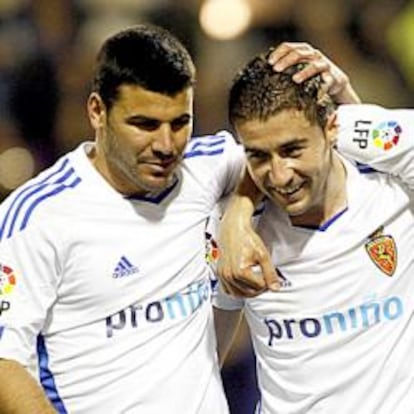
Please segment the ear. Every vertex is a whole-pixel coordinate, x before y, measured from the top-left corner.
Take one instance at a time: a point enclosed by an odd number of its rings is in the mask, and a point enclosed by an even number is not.
[[[326,136],[328,141],[332,147],[336,145],[338,133],[338,123],[337,116],[336,112],[333,112],[333,113],[329,115],[324,129],[325,135]]]
[[[106,116],[107,116],[105,104],[103,102],[100,96],[96,92],[90,93],[87,103],[87,110],[89,119],[92,126],[96,131],[106,125]]]

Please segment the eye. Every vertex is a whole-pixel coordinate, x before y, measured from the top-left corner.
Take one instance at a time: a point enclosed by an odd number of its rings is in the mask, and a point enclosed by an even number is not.
[[[134,126],[139,129],[146,131],[154,131],[159,128],[160,124],[160,121],[153,119],[141,119],[139,120],[135,120],[131,122],[130,121],[130,125]]]
[[[287,146],[282,148],[281,152],[281,156],[285,158],[298,158],[302,155],[304,148],[303,146],[297,145],[289,145]]]
[[[186,115],[184,116],[183,116],[173,120],[171,123],[171,127],[172,131],[177,132],[183,128],[189,125],[190,121],[191,121],[191,117],[187,115]]]
[[[269,159],[270,155],[266,152],[260,150],[254,149],[246,149],[246,155],[249,160],[259,162]]]

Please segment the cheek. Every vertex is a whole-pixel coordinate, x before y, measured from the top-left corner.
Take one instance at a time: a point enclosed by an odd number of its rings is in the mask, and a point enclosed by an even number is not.
[[[190,138],[191,134],[191,128],[186,128],[186,129],[179,132],[175,137],[175,145],[177,149],[181,152],[183,151],[187,144]]]
[[[152,139],[149,133],[138,131],[135,129],[133,130],[124,131],[124,132],[121,138],[122,142],[122,146],[124,150],[131,152],[133,154],[138,154],[142,152],[151,145]]]
[[[253,164],[250,162],[247,163],[247,168],[256,185],[260,187],[262,187],[266,174],[266,167],[262,165],[257,165]]]

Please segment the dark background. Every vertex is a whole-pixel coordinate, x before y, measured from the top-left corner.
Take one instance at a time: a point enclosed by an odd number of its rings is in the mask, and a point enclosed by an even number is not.
[[[87,121],[85,106],[94,59],[98,48],[107,36],[126,26],[143,22],[151,22],[171,29],[192,52],[198,71],[198,83],[196,89],[195,134],[209,133],[229,127],[226,116],[227,92],[234,74],[251,56],[283,41],[306,41],[321,49],[346,71],[364,101],[391,107],[412,107],[414,102],[414,2],[402,0],[87,0],[0,0],[0,200],[16,187],[53,162],[61,154],[74,148],[79,142],[92,137],[92,131]],[[233,413],[237,414],[252,413],[257,395],[255,387],[254,363],[244,325],[223,371],[223,376]],[[220,29],[234,27],[241,6],[248,11],[250,18],[244,29],[232,38],[221,39],[209,34],[201,22],[208,6],[216,7],[219,16],[211,20]],[[225,11],[228,6],[232,12]]]

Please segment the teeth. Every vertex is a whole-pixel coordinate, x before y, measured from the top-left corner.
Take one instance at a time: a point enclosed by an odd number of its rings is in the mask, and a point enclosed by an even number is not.
[[[274,190],[283,195],[288,195],[292,194],[301,188],[301,184],[298,185],[294,187],[288,188],[274,188],[276,189]]]

